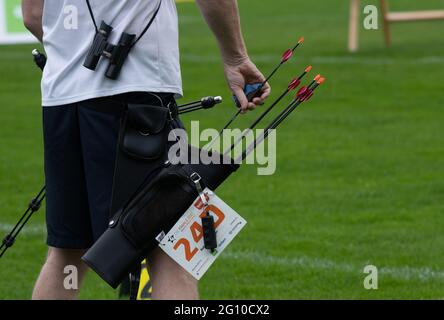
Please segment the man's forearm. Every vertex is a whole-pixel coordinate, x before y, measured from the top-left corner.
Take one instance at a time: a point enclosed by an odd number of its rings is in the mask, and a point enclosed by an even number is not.
[[[235,64],[244,60],[248,57],[244,41],[242,36],[237,0],[197,0],[197,3],[207,23],[214,34],[218,42],[224,62],[230,64]]]
[[[22,0],[22,11],[24,24],[29,31],[42,43],[43,33],[42,22],[43,8],[44,0]]]

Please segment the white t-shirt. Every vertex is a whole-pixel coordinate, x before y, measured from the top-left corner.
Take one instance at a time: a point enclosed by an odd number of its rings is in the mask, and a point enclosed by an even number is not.
[[[125,62],[117,80],[109,80],[105,75],[109,60],[102,57],[95,72],[82,66],[95,34],[95,29],[85,0],[44,0],[43,25],[43,44],[48,58],[42,80],[42,106],[55,106],[73,103],[93,98],[108,96],[129,92],[139,91],[162,92],[174,93],[179,96],[183,95],[179,59],[178,36],[178,19],[174,0],[163,0],[157,16],[148,31],[132,49]],[[108,41],[116,45],[123,32],[140,35],[155,12],[160,0],[90,0],[96,22],[99,27],[102,20],[114,28]]]

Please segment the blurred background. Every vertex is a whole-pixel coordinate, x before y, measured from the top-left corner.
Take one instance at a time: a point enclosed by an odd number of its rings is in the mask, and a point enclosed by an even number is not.
[[[392,46],[385,48],[381,20],[378,30],[365,30],[362,25],[364,5],[379,5],[379,1],[360,1],[360,49],[356,54],[347,52],[350,1],[338,0],[305,1],[293,0],[239,0],[244,36],[252,59],[264,73],[271,72],[283,51],[304,35],[306,42],[291,61],[271,83],[274,97],[281,93],[291,79],[308,65],[313,65],[313,76],[319,72],[328,78],[310,102],[289,118],[278,131],[278,163],[274,176],[257,176],[255,166],[244,166],[217,193],[248,221],[248,225],[215,263],[200,283],[201,298],[209,299],[443,299],[444,292],[444,20],[392,24]],[[40,95],[40,72],[33,64],[30,52],[37,44],[0,45],[0,237],[10,231],[30,200],[44,183]],[[234,107],[227,89],[215,40],[205,25],[194,2],[177,3],[180,20],[182,70],[185,96],[180,102],[192,101],[206,95],[222,95],[225,102],[213,110],[192,113],[183,118],[187,126],[191,120],[201,120],[200,128],[219,128],[233,113]],[[0,299],[28,299],[46,253],[43,208],[25,228],[15,244],[0,261]],[[118,294],[91,272],[81,294],[81,299],[115,299]],[[444,9],[444,0],[391,0],[390,9],[396,11]],[[378,290],[364,289],[364,265],[377,265],[379,272]],[[243,116],[237,123],[242,129],[257,116],[258,111]]]

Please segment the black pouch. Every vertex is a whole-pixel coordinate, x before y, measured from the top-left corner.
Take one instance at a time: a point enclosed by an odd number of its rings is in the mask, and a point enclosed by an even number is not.
[[[169,111],[166,107],[142,104],[128,104],[128,108],[124,120],[122,134],[120,141],[120,147],[122,151],[133,158],[145,160],[153,160],[157,159],[164,153],[167,142],[169,130],[168,129]]]
[[[163,231],[168,232],[196,198],[198,194],[186,173],[178,167],[173,166],[162,171],[152,184],[142,189],[125,210],[122,217],[121,226],[123,232],[128,240],[138,249],[151,248],[157,244],[154,237]]]
[[[150,103],[127,103],[122,121],[121,128],[119,135],[118,151],[116,157],[116,163],[114,175],[112,203],[111,206],[111,217],[115,216],[118,211],[125,205],[136,191],[151,175],[155,171],[162,168],[168,157],[168,137],[170,130],[174,128],[175,124],[175,119],[171,119],[170,112],[170,108],[174,110],[174,104],[170,103],[167,107],[163,105],[154,105]]]

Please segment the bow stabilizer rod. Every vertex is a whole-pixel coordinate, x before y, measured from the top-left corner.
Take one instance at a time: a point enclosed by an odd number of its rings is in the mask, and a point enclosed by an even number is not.
[[[178,110],[179,114],[184,114],[195,111],[203,109],[208,109],[212,108],[216,105],[222,103],[222,97],[220,96],[213,97],[211,96],[207,96],[209,97],[205,97],[200,100],[188,103],[178,106]]]

